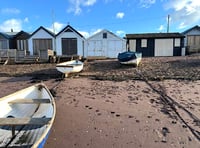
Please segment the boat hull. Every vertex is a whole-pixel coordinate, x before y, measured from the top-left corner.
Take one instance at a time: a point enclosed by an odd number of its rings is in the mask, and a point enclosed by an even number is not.
[[[56,110],[55,102],[53,97],[47,87],[42,83],[40,83],[16,92],[10,95],[0,98],[0,106],[1,110],[0,115],[0,147],[38,147],[42,148],[47,140],[53,123],[55,118]],[[12,123],[8,123],[10,119],[16,121]],[[44,120],[48,120],[44,123],[39,123]],[[26,118],[30,122],[24,122]],[[14,128],[14,133],[13,131]]]
[[[45,137],[43,139],[38,145],[37,148],[43,148],[49,136],[50,132],[50,129],[49,131]]]
[[[71,73],[77,73],[81,71],[82,71],[83,67],[83,62],[76,60],[72,60],[70,61],[69,61],[57,64],[56,67],[57,70],[62,73],[65,74],[65,77],[69,77],[67,76]]]
[[[118,61],[122,64],[130,65],[134,65],[138,66],[141,61],[142,57],[142,53],[135,52],[125,51],[127,52],[119,53],[118,56]]]

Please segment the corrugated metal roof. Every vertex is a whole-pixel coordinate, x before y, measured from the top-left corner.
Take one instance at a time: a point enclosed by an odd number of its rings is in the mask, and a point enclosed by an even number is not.
[[[184,38],[184,35],[179,33],[146,33],[144,34],[126,34],[126,38],[135,38],[133,39],[140,38],[169,38],[176,37],[181,38],[179,37]]]

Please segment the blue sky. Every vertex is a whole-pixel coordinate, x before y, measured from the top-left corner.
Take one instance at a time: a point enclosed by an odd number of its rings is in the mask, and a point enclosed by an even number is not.
[[[169,32],[182,32],[200,23],[200,0],[27,0],[5,0],[1,2],[0,9],[0,32],[7,32],[11,30],[11,28],[16,32],[21,31],[32,32],[41,26],[42,26],[56,33],[69,24],[75,29],[85,36],[86,38],[103,29],[111,31],[119,36],[123,37],[127,34],[132,33],[142,33],[163,32],[167,32],[168,16],[169,14]]]

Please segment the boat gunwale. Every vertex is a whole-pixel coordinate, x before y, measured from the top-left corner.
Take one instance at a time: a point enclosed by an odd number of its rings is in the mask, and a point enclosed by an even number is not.
[[[38,147],[40,144],[45,142],[44,140],[48,139],[45,137],[48,136],[48,132],[49,133],[55,119],[56,111],[56,107],[55,100],[51,93],[47,87],[44,83],[39,83],[34,85],[33,85],[17,91],[1,98],[0,97],[0,101],[3,101],[16,95],[17,94],[22,93],[27,90],[34,88],[41,89],[39,88],[45,89],[45,90],[47,93],[49,97],[51,103],[50,104],[52,105],[53,111],[50,121],[46,124],[44,125],[47,125],[46,128],[37,141],[34,142],[32,146],[34,148]],[[15,99],[10,99],[6,102],[9,103],[7,102],[11,101]]]

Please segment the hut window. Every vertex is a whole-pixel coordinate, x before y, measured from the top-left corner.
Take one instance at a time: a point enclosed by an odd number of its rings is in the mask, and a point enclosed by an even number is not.
[[[8,41],[3,39],[0,39],[0,49],[8,49]]]
[[[129,47],[130,51],[136,51],[136,39],[132,40],[129,40]]]
[[[107,37],[107,33],[103,33],[103,38],[106,39]]]
[[[26,40],[17,40],[17,49],[20,50],[28,50],[28,41]]]
[[[147,47],[147,39],[142,39],[141,42],[141,47]]]
[[[180,47],[180,39],[179,38],[175,38],[175,47]]]

